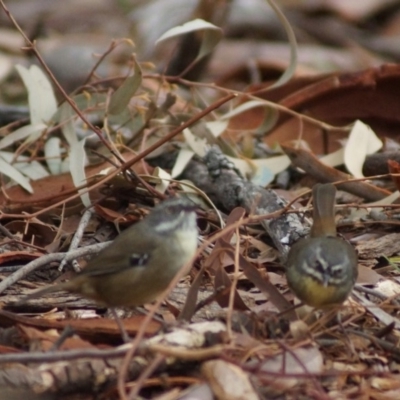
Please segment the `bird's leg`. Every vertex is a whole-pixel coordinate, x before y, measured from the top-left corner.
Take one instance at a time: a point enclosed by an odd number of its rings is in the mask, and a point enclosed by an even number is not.
[[[121,333],[122,338],[124,343],[128,343],[132,340],[131,339],[126,330],[123,324],[121,319],[118,315],[115,309],[116,308],[111,307],[110,310],[116,322]]]

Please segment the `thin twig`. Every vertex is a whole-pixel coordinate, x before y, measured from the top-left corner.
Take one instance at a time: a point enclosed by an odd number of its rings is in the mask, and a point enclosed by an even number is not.
[[[66,253],[65,258],[61,262],[58,269],[60,271],[62,271],[67,262],[66,258],[69,252],[73,251],[78,247],[80,243],[85,230],[93,214],[92,207],[91,207],[85,211],[81,219],[74,235],[71,242],[68,253]],[[73,269],[77,272],[81,271],[79,265],[74,258],[72,262]]]
[[[347,329],[347,332],[364,338],[369,340],[377,346],[381,347],[381,348],[389,353],[396,361],[396,362],[400,362],[400,351],[397,345],[385,340],[377,338],[377,337],[370,335],[366,333],[351,329]]]
[[[137,399],[138,394],[145,382],[153,373],[159,366],[161,363],[165,361],[166,357],[165,355],[159,353],[155,357],[147,366],[136,381],[136,384],[132,389],[130,393],[128,398],[129,400],[133,400]]]
[[[109,46],[109,47],[99,58],[88,74],[85,80],[82,85],[83,86],[89,84],[89,82],[92,76],[103,61],[118,45],[119,44],[116,40],[112,40]]]
[[[15,363],[20,363],[24,364],[29,363],[37,363],[54,362],[67,361],[87,358],[94,359],[116,358],[124,356],[129,349],[130,345],[126,344],[111,350],[82,349],[62,351],[53,351],[45,353],[41,352],[10,354],[4,354],[0,355],[0,364]]]
[[[80,248],[66,254],[64,253],[56,253],[48,254],[34,260],[22,267],[17,271],[8,277],[3,280],[0,284],[0,294],[2,293],[13,284],[38,268],[49,263],[59,261],[65,258],[68,261],[80,257],[93,254],[97,254],[100,250],[108,246],[108,245],[113,242],[109,241],[109,242],[100,243]]]
[[[12,234],[4,225],[0,224],[0,233],[1,233],[6,237],[13,240],[18,240],[17,237]]]

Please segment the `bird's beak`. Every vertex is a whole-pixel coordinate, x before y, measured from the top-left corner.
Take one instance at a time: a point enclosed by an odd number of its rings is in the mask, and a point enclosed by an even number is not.
[[[323,278],[323,282],[322,282],[324,287],[327,287],[328,286],[330,277],[328,273],[324,273],[322,277]]]

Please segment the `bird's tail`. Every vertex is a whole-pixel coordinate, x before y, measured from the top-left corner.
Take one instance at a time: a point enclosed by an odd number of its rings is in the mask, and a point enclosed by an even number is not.
[[[71,287],[70,282],[62,282],[64,283],[54,284],[56,285],[47,286],[44,288],[37,290],[25,296],[20,300],[19,299],[18,304],[22,304],[32,299],[34,299],[50,293],[61,291],[67,291],[71,289]]]
[[[313,188],[313,225],[311,229],[311,236],[316,237],[331,236],[336,237],[335,210],[335,201],[336,187],[329,183],[327,184],[316,184]]]

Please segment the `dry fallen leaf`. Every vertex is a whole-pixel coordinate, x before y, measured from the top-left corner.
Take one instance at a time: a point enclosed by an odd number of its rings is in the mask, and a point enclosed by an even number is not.
[[[256,400],[260,398],[255,391],[249,379],[249,374],[244,371],[238,366],[222,360],[211,360],[213,361],[208,361],[202,364],[201,371],[203,375],[207,380],[216,398],[220,400]]]
[[[307,346],[305,347],[288,350],[283,350],[280,354],[263,360],[260,370],[263,372],[263,380],[267,382],[273,388],[277,390],[286,390],[303,381],[308,376],[322,373],[324,368],[323,357],[319,349],[315,346]],[[295,377],[291,375],[301,375],[304,377]]]

